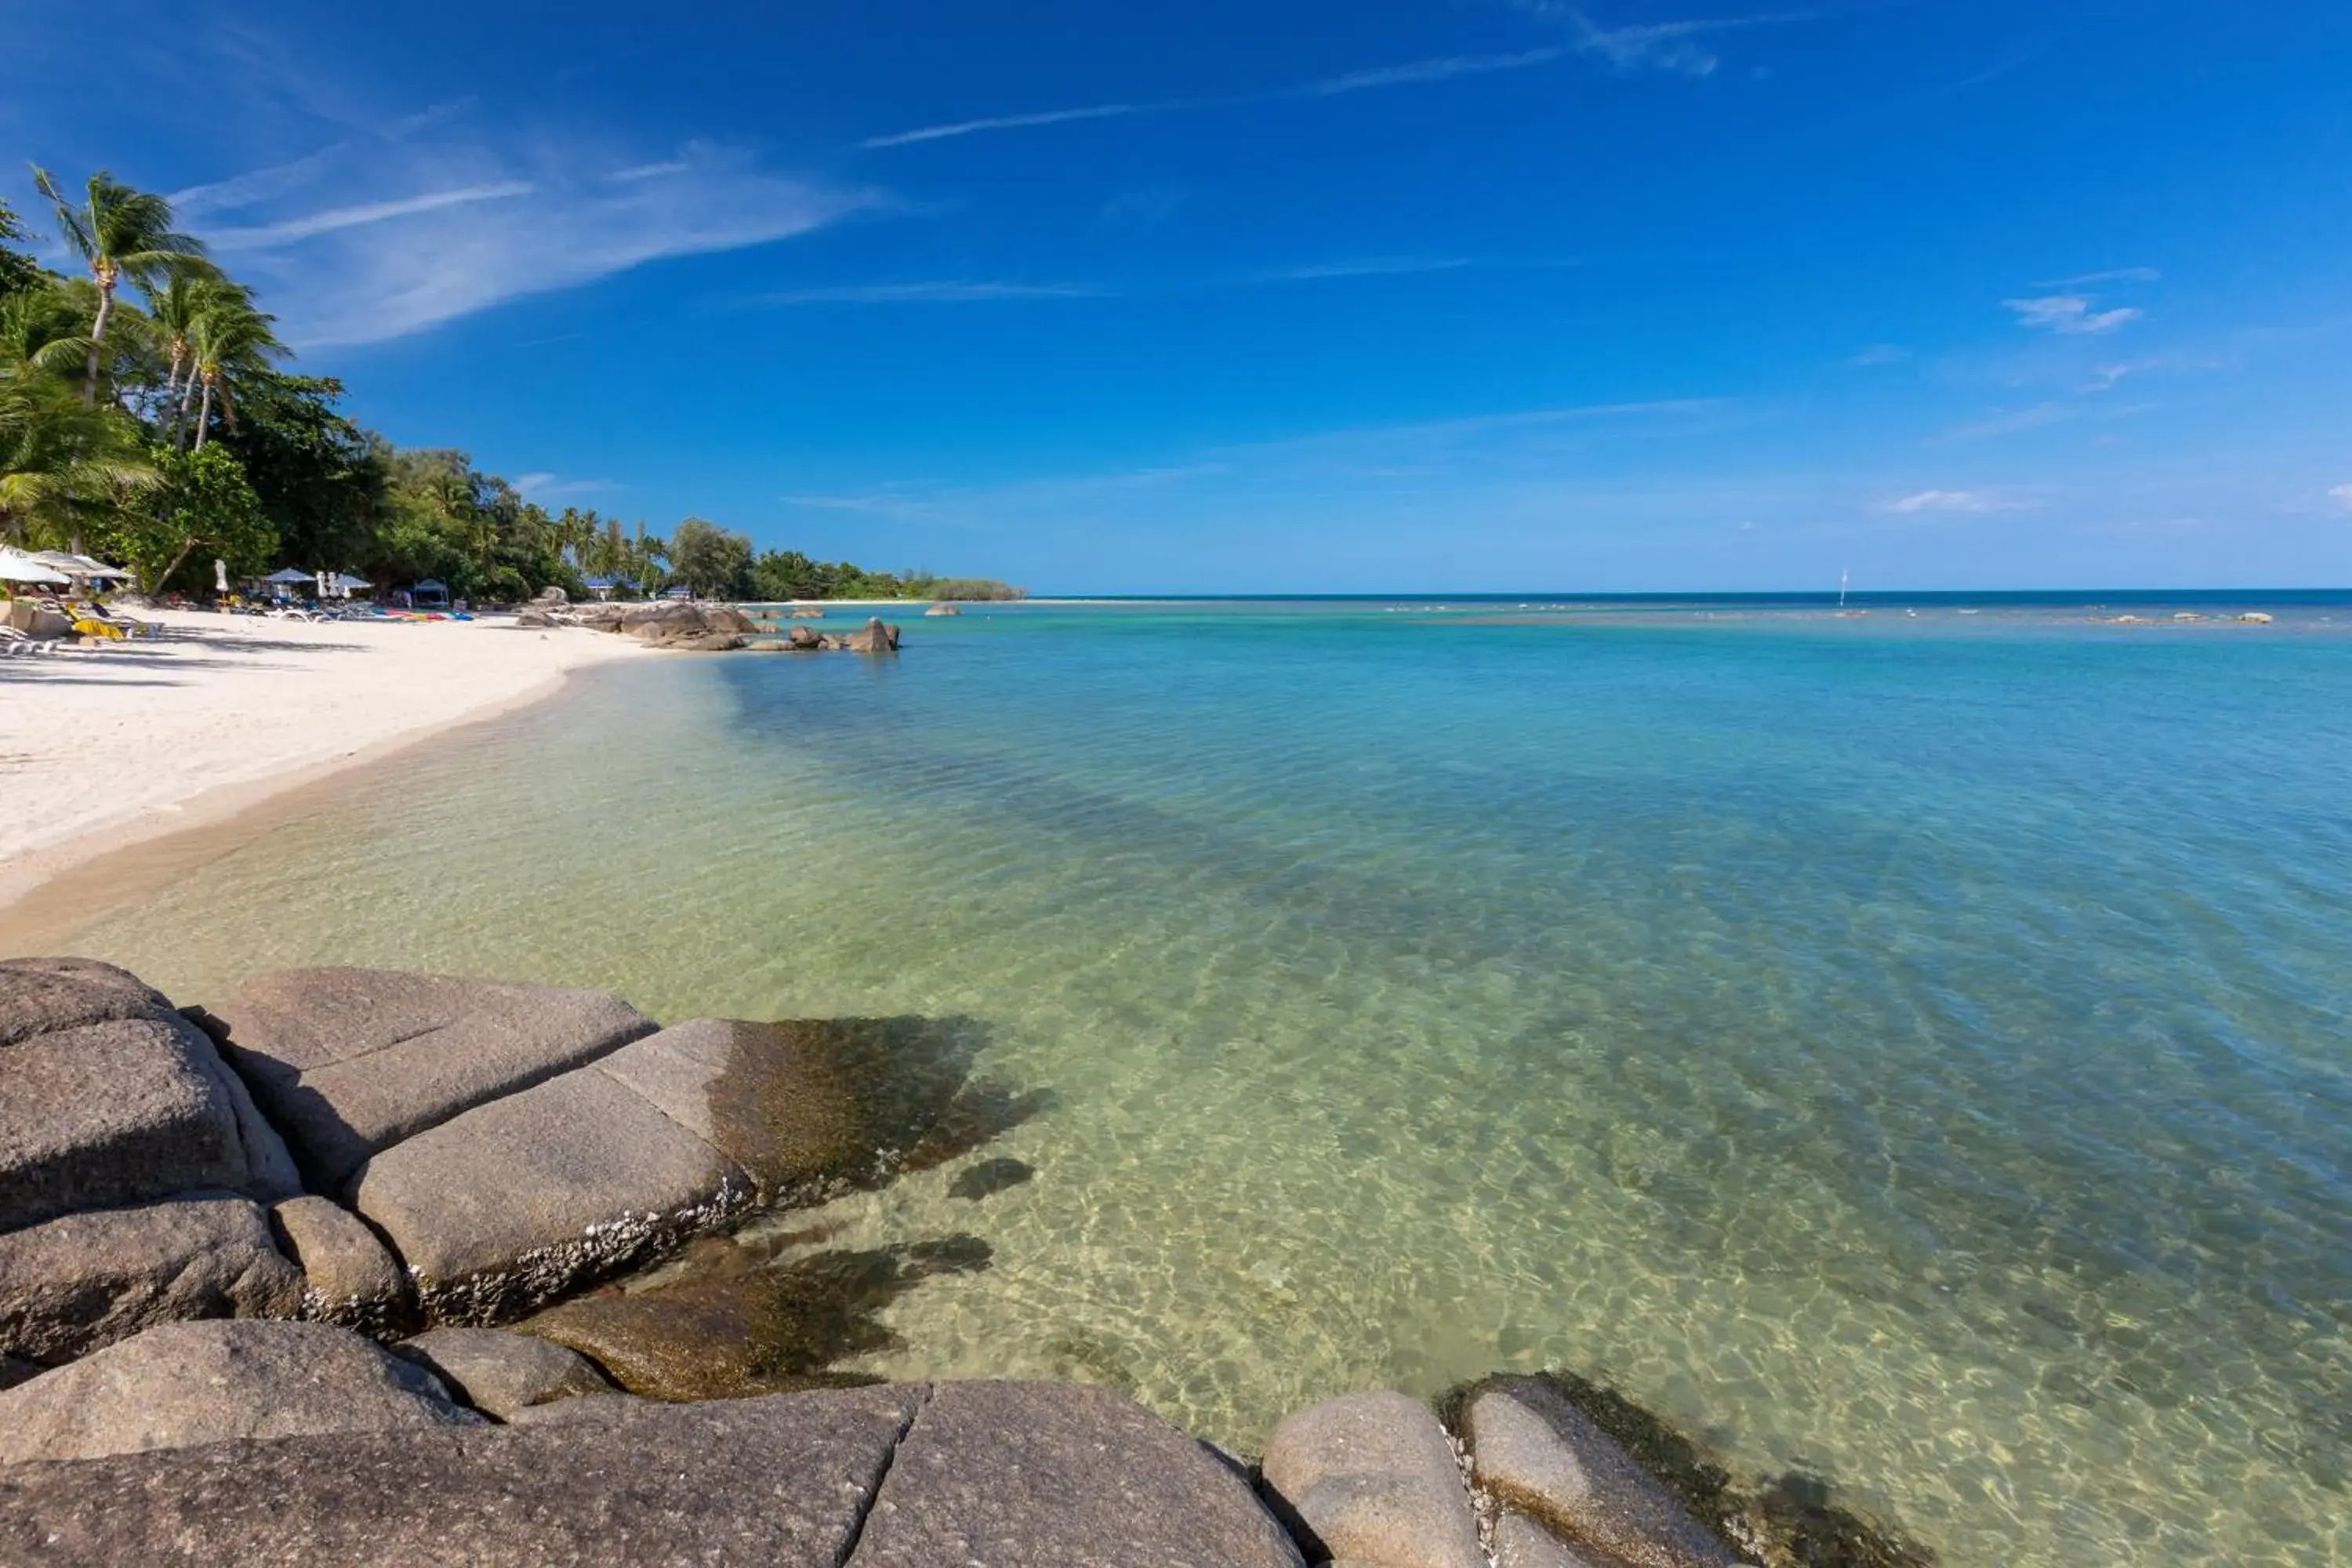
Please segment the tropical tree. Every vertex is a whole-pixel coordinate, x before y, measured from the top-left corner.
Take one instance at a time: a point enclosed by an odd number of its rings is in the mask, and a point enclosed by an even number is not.
[[[102,346],[119,285],[125,277],[145,290],[164,269],[202,266],[205,248],[198,238],[173,231],[170,204],[163,197],[131,189],[101,170],[89,177],[85,200],[79,205],[68,199],[48,171],[33,166],[36,186],[55,209],[60,232],[68,247],[87,265],[99,293],[87,353],[83,398],[86,405],[96,405]]]
[[[100,549],[123,559],[139,573],[142,584],[149,594],[163,593],[200,547],[226,563],[230,572],[241,577],[264,572],[278,552],[278,538],[233,454],[218,447],[197,452],[162,451],[157,465],[159,506],[125,509],[90,531]]]
[[[232,429],[236,422],[234,384],[268,372],[270,361],[288,353],[270,330],[275,319],[256,310],[243,289],[227,286],[207,291],[198,301],[187,331],[192,378],[202,386],[202,397],[195,426],[195,449],[205,448],[215,396],[220,399],[226,422]]]
[[[167,269],[160,286],[148,293],[148,319],[159,349],[168,357],[163,394],[164,405],[173,408],[173,442],[177,447],[195,383],[194,339],[206,312],[232,302],[250,305],[247,291],[207,269],[176,267]],[[182,371],[189,372],[184,392],[182,385]]]
[[[8,247],[24,241],[27,237],[16,215],[5,200],[0,200],[0,299],[37,286],[44,274],[31,258]]]
[[[745,598],[751,594],[752,549],[749,539],[698,518],[690,518],[680,523],[672,542],[671,552],[677,573],[696,595],[706,597]]]

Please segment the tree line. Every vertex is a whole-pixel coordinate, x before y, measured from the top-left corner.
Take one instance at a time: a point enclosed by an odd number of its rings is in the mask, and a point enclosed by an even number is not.
[[[281,568],[347,571],[384,587],[437,579],[454,595],[483,602],[518,601],[552,585],[580,597],[599,579],[630,595],[682,584],[705,596],[772,599],[844,597],[1017,597],[1019,591],[991,582],[876,572],[787,551],[756,552],[745,536],[689,518],[668,539],[585,509],[551,513],[456,449],[401,448],[342,412],[343,387],[336,378],[299,374],[253,291],[217,267],[198,237],[178,231],[169,201],[97,173],[76,191],[35,166],[34,185],[77,272],[52,272],[28,253],[26,220],[0,198],[0,542],[96,554],[137,571],[143,592],[209,592],[217,558],[237,581]]]

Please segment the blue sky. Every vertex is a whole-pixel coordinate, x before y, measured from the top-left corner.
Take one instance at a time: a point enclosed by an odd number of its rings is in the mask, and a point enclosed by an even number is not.
[[[0,146],[77,177],[93,166],[180,196],[185,217],[277,311],[306,369],[344,378],[354,414],[403,444],[461,446],[537,496],[667,526],[689,511],[827,558],[1008,576],[1040,591],[1622,590],[1856,586],[2343,585],[2352,567],[2352,8],[2336,0],[1913,0],[1740,8],[1717,0],[912,3],[329,6],[87,2],[0,14]]]

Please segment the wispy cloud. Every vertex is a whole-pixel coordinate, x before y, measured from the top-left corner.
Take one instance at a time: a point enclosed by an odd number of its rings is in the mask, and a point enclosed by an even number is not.
[[[1869,346],[1849,359],[1846,363],[1853,368],[1872,368],[1887,366],[1906,362],[1911,357],[1910,353],[1899,345],[1889,343],[1879,343]]]
[[[520,296],[566,289],[661,258],[737,249],[786,238],[886,205],[880,195],[765,172],[745,153],[697,144],[655,174],[619,181],[579,170],[652,171],[566,139],[520,136],[510,145],[490,146],[457,129],[436,136],[427,128],[399,140],[366,135],[310,157],[201,187],[192,226],[222,250],[240,253],[240,271],[257,282],[297,347],[378,342],[402,337]],[[308,212],[295,203],[311,188],[383,195]],[[205,222],[205,208],[260,215],[233,227]]]
[[[2352,483],[2346,483],[2333,488],[2326,493],[2347,512],[2352,512]]]
[[[543,505],[610,491],[617,488],[614,481],[601,479],[565,479],[551,472],[538,471],[520,475],[513,481],[514,489],[527,500]]]
[[[976,133],[1139,116],[1246,106],[1438,82],[1462,77],[1538,67],[1560,58],[1566,51],[1557,47],[1499,55],[1440,57],[1356,71],[1252,93],[1189,97],[1135,102],[1108,102],[1080,107],[973,118],[868,137],[856,144],[862,149],[876,150],[957,138]]]
[[[1202,100],[1170,100],[1157,103],[1139,104],[1112,103],[1079,108],[977,118],[869,137],[856,144],[862,149],[880,149],[954,138],[984,132],[1025,128],[1169,111],[1200,106]]]
[[[2134,267],[2090,273],[2037,282],[2033,287],[2058,289],[2074,289],[2114,283],[2148,283],[2159,280],[2162,275],[2158,268],[2144,267]]]
[[[2075,293],[2041,297],[2012,299],[2003,301],[2005,307],[2017,314],[2021,325],[2062,335],[2099,335],[2112,332],[2143,316],[2142,310],[2124,306],[2097,311],[2091,299]]]
[[[607,180],[616,183],[628,183],[687,173],[694,166],[687,160],[670,160],[635,165],[617,170],[605,176]]]
[[[530,195],[536,187],[526,182],[504,182],[426,194],[401,199],[336,208],[254,227],[212,230],[208,240],[215,250],[235,251],[286,244],[324,234],[465,205]]]
[[[1949,514],[1979,515],[2035,510],[2039,502],[1990,490],[1927,489],[1889,501],[1881,509],[1895,515]]]
[[[1293,94],[1322,96],[1445,80],[1465,76],[1526,68],[1559,59],[1566,51],[1554,46],[1500,55],[1444,57],[1342,74],[1289,90]]]
[[[1479,265],[1475,259],[1464,258],[1370,258],[1298,266],[1255,275],[1254,281],[1285,282],[1415,274],[1460,270]]]
[[[992,281],[926,280],[897,283],[832,286],[782,291],[756,296],[744,302],[754,305],[936,303],[977,302],[1018,300],[1101,298],[1108,291],[1081,285],[1030,284]]]
[[[301,157],[223,180],[174,192],[169,197],[177,218],[189,223],[209,213],[234,210],[282,196],[303,188],[327,170],[328,166],[352,144],[343,141]]]
[[[1720,67],[1720,58],[1700,41],[1711,35],[1819,19],[1817,12],[1805,10],[1758,14],[1730,17],[1686,19],[1610,26],[1595,21],[1589,6],[1568,0],[1520,0],[1519,10],[1564,22],[1570,27],[1572,45],[1578,52],[1601,58],[1622,72],[1647,68],[1694,77],[1710,76]]]

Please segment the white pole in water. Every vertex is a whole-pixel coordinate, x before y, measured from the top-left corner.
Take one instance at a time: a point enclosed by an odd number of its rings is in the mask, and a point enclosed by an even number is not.
[[[1849,570],[1842,567],[1841,575],[1839,606],[1842,611],[1846,607],[1847,586],[1849,578]]]

